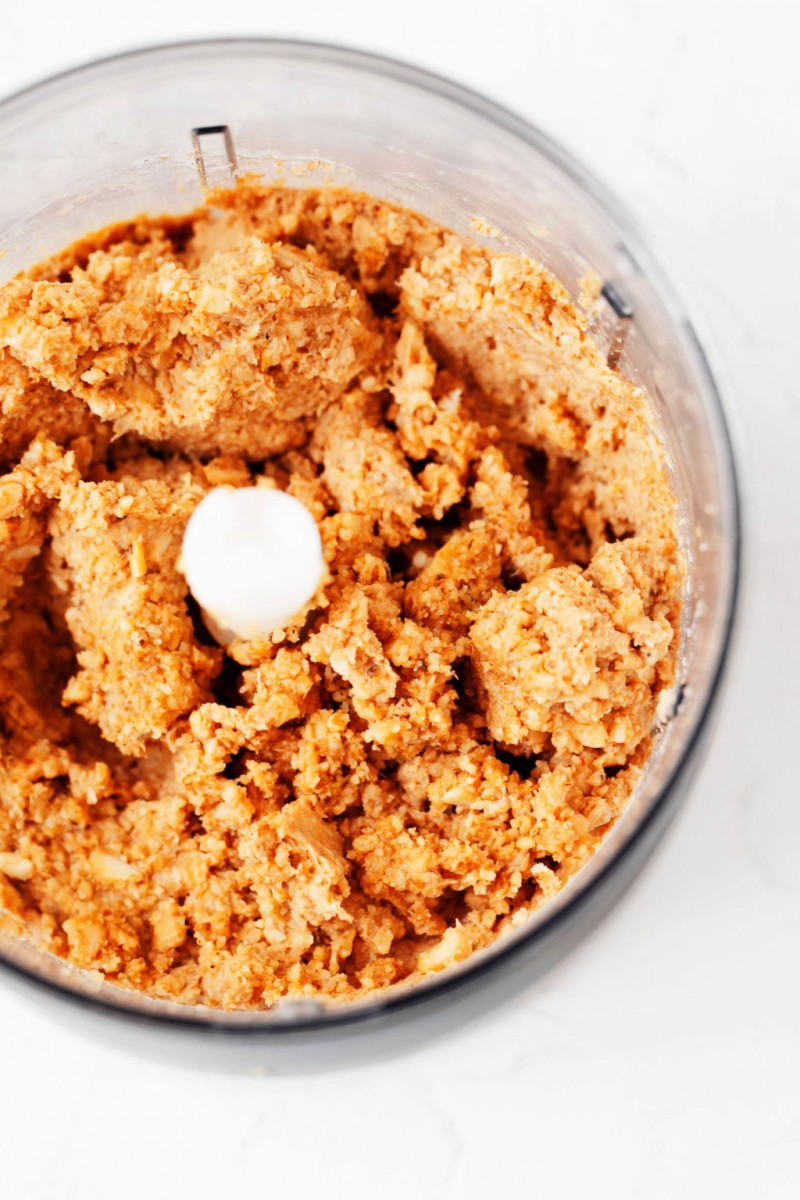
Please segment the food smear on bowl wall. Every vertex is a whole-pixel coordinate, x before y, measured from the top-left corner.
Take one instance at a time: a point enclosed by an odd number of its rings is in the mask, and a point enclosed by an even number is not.
[[[232,1009],[261,1007],[296,993],[340,1001],[420,979],[483,948],[553,896],[586,860],[627,804],[652,748],[660,696],[674,681],[682,582],[675,502],[647,396],[609,366],[564,289],[544,268],[518,254],[491,251],[392,203],[344,189],[266,186],[253,179],[209,194],[207,207],[179,218],[141,216],[88,237],[0,288],[0,378],[3,462],[0,480],[0,677],[4,729],[0,827],[0,926],[111,982],[154,996]],[[187,579],[182,549],[188,524],[215,489],[272,491],[294,499],[317,526],[323,561],[298,610],[255,628],[220,630]],[[208,547],[233,592],[249,572]]]

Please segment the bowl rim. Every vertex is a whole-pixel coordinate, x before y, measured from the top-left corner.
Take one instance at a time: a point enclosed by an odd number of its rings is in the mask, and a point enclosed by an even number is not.
[[[731,537],[728,568],[730,579],[719,635],[719,647],[702,702],[679,757],[645,813],[591,880],[549,915],[546,911],[533,927],[506,944],[501,938],[488,953],[468,957],[457,972],[431,976],[406,991],[371,994],[365,1004],[335,1005],[288,1020],[263,1019],[270,1009],[228,1010],[166,1002],[111,984],[115,997],[97,996],[44,976],[0,954],[0,969],[85,1009],[100,1010],[141,1024],[219,1034],[275,1036],[366,1025],[388,1015],[420,1008],[466,988],[521,957],[537,943],[549,941],[580,912],[587,908],[604,886],[641,847],[687,776],[718,699],[736,624],[741,591],[743,543],[742,494],[731,430],[718,384],[688,307],[649,248],[633,216],[594,172],[531,121],[473,89],[430,70],[388,56],[332,42],[267,36],[233,36],[200,38],[150,44],[95,58],[35,81],[0,98],[0,120],[36,98],[46,99],[77,80],[141,60],[189,59],[211,53],[233,56],[243,54],[329,63],[388,78],[443,99],[499,126],[549,159],[588,195],[624,238],[624,248],[653,285],[674,324],[688,337],[689,351],[715,425],[718,465],[730,486],[726,499]],[[170,1005],[166,1012],[136,1006],[142,999]]]

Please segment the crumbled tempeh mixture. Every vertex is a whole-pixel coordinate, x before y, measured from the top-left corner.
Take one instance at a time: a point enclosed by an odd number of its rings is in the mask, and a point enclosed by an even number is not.
[[[533,261],[473,244],[413,213],[347,189],[296,189],[247,181],[186,218],[140,218],[89,237],[0,289],[0,922],[3,928],[117,984],[153,995],[228,1008],[267,1006],[289,993],[345,1000],[438,970],[484,946],[554,894],[588,857],[627,802],[651,748],[658,696],[673,678],[682,576],[673,496],[646,397],[607,365],[561,285]],[[305,503],[320,527],[329,576],[294,624],[266,639],[216,646],[177,566],[185,522],[210,487],[254,485],[284,489]]]

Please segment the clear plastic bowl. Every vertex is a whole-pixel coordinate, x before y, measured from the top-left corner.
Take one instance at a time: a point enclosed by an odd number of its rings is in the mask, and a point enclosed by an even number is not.
[[[502,232],[509,246],[544,262],[574,294],[590,269],[609,285],[594,334],[626,375],[648,390],[670,456],[688,568],[676,702],[630,806],[589,862],[556,898],[514,932],[466,961],[416,985],[333,1008],[312,1000],[287,999],[269,1010],[233,1013],[160,1001],[102,983],[19,940],[0,938],[0,962],[17,981],[32,982],[91,1005],[160,1021],[244,1031],[335,1030],[343,1022],[397,1023],[403,1010],[447,1008],[448,1022],[468,991],[473,1009],[532,980],[590,929],[630,882],[670,819],[697,763],[728,648],[736,599],[740,532],[735,470],[719,395],[691,323],[622,208],[586,170],[529,123],[462,87],[393,61],[346,49],[296,42],[256,39],[200,42],[154,48],[99,61],[36,85],[0,103],[0,278],[7,278],[91,230],[142,211],[187,211],[202,200],[202,170],[211,182],[229,183],[233,166],[271,178],[281,170],[297,185],[333,181],[401,202],[466,235],[476,236],[472,220],[480,217]]]

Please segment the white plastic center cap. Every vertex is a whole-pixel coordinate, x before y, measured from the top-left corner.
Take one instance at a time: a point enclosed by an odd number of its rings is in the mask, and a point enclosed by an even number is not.
[[[218,487],[209,492],[200,502],[188,522],[183,539],[180,567],[213,635],[224,645],[236,636],[247,639],[263,636],[286,625],[310,600],[320,584],[325,569],[320,534],[316,521],[300,501],[284,492],[275,489]]]

